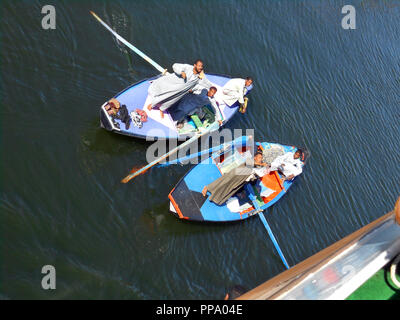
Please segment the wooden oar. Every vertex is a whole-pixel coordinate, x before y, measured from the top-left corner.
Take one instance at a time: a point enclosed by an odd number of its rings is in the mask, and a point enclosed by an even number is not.
[[[115,32],[114,30],[103,21],[92,11],[89,12],[109,31],[120,41],[149,63],[160,72],[164,75],[167,71],[167,69],[162,68],[162,67],[145,54]]]
[[[200,152],[186,156],[161,164],[160,164],[156,167],[165,167],[171,165],[177,164],[181,164],[182,162],[190,160],[197,157],[200,157],[206,154],[211,154],[222,149],[221,153],[227,149],[228,148],[238,144],[246,144],[246,143],[249,138],[248,136],[244,136],[237,138],[227,143],[216,146],[215,147],[200,151]]]
[[[144,167],[138,170],[134,169],[132,170],[130,174],[120,181],[123,183],[127,183],[132,179],[145,172],[149,169],[168,157],[170,156],[179,150],[195,141],[201,137],[207,134],[212,130],[219,128],[219,123],[215,122],[209,126],[206,130],[197,134],[185,142],[180,145],[159,158],[153,161]]]
[[[271,229],[263,213],[264,210],[261,209],[257,202],[256,196],[253,191],[250,185],[248,184],[247,183],[246,188],[255,209],[264,226],[268,233],[283,263],[288,270],[290,268],[285,258]]]

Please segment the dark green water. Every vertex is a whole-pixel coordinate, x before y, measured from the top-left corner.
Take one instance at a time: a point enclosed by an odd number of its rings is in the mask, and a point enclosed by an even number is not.
[[[132,83],[156,74],[155,70],[139,57],[120,48],[114,39],[88,12],[93,10],[117,31],[160,64],[169,68],[175,62],[190,62],[199,57],[205,61],[208,72],[240,76],[253,75],[256,84],[246,116],[238,115],[228,124],[228,128],[255,128],[256,140],[307,146],[312,155],[304,173],[285,197],[268,211],[266,216],[290,265],[294,265],[391,210],[400,190],[400,3],[395,1],[189,1],[55,1],[57,30],[43,30],[41,9],[48,1],[1,1],[1,265],[0,298],[8,299],[222,299],[230,286],[240,284],[250,289],[283,271],[283,266],[259,219],[255,218],[231,225],[207,225],[184,223],[168,212],[168,193],[189,167],[155,169],[126,185],[119,183],[132,167],[145,164],[145,153],[148,143],[116,135],[99,128],[99,105]],[[48,264],[55,266],[57,273],[57,290],[44,291],[41,287],[41,267]],[[352,3],[356,9],[356,30],[344,30],[341,26],[341,7]]]

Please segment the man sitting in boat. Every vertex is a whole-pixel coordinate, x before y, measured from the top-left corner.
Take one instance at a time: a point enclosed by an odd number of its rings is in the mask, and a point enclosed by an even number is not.
[[[281,172],[284,176],[284,180],[291,180],[298,175],[301,174],[305,155],[303,149],[298,149],[295,153],[292,152],[288,152],[283,155],[278,157],[271,163],[270,167],[270,171],[277,171]]]
[[[208,89],[208,90],[202,87],[196,86],[192,93],[185,95],[181,100],[178,105],[173,107],[170,112],[173,119],[177,121],[177,126],[178,128],[182,127],[187,116],[192,114],[201,112],[201,108],[206,105],[211,105],[215,112],[216,119],[221,126],[223,122],[223,117],[217,102],[214,97],[215,93],[217,92],[217,88],[213,86]]]
[[[147,106],[147,110],[151,110],[157,106],[159,106],[161,117],[164,117],[164,112],[170,107],[184,96],[198,84],[202,82],[204,87],[209,87],[212,85],[205,77],[203,69],[203,62],[197,59],[193,66],[186,64],[175,63],[172,67],[174,72],[170,74],[161,77],[152,82],[148,90],[148,93],[151,98],[149,105]]]
[[[253,79],[250,77],[246,77],[246,79],[236,78],[229,80],[224,86],[222,90],[223,95],[222,99],[226,105],[231,106],[238,101],[242,106],[244,103],[244,96],[252,89]]]
[[[203,196],[206,196],[207,192],[211,193],[209,200],[218,205],[222,205],[234,195],[247,183],[263,176],[268,173],[268,164],[263,162],[263,152],[257,151],[253,159],[246,159],[246,162],[238,167],[226,173],[216,180],[204,187],[202,191]]]

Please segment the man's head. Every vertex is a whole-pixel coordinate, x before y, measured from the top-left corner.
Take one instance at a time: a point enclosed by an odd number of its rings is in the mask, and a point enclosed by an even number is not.
[[[299,149],[295,152],[294,157],[294,159],[299,159],[303,161],[303,151],[300,149]]]
[[[246,77],[245,82],[245,86],[248,87],[251,85],[252,85],[253,81],[254,80],[250,77]]]
[[[202,60],[199,59],[195,61],[194,65],[194,69],[195,73],[201,73],[202,70],[203,72],[203,64]]]
[[[254,157],[254,161],[258,163],[261,163],[263,160],[263,153],[259,151],[257,151]]]
[[[210,87],[208,91],[207,96],[211,98],[214,97],[215,93],[217,92],[217,88],[215,87]]]

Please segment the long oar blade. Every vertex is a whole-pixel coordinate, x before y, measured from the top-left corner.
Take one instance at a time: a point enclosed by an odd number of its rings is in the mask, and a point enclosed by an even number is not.
[[[145,166],[137,170],[134,168],[129,172],[131,173],[121,180],[122,183],[126,183],[133,179],[134,178],[144,173],[149,169],[155,165],[160,162],[164,159],[176,152],[177,147],[170,152],[160,158],[157,159]],[[190,140],[186,141],[189,142],[189,141]]]
[[[109,31],[119,40],[129,48],[149,63],[159,71],[159,72],[164,73],[167,71],[149,57],[122,37],[117,33],[100,18],[92,11],[89,12]]]
[[[153,161],[144,167],[137,171],[135,171],[131,173],[123,179],[121,181],[122,183],[126,183],[130,181],[132,179],[145,172],[149,169],[176,152],[181,149],[195,141],[201,137],[209,133],[210,131],[215,130],[219,127],[217,122],[212,123],[207,129],[202,132],[201,133],[194,136],[188,140],[172,150],[159,158]]]
[[[151,167],[147,168],[138,168],[134,167],[136,168],[132,168],[128,176],[121,180],[121,182],[126,183],[130,180],[137,176],[146,172]]]

